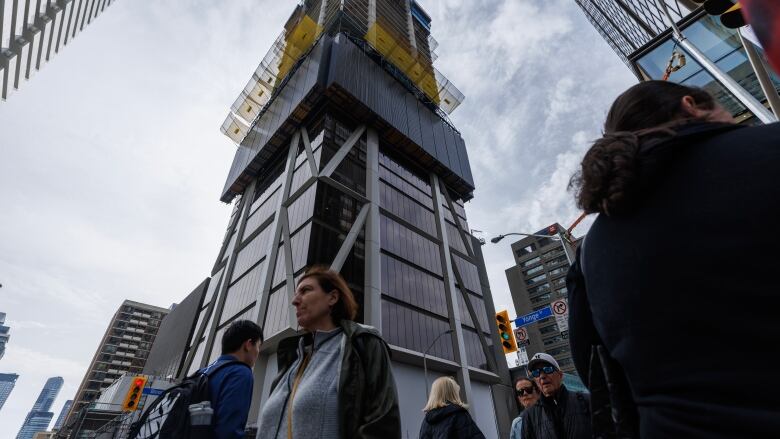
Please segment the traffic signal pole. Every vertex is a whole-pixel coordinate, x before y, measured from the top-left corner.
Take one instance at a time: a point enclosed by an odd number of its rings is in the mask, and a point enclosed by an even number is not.
[[[701,65],[703,69],[709,73],[730,92],[749,110],[760,120],[766,124],[777,121],[776,116],[770,111],[732,78],[721,70],[684,36],[676,24],[668,9],[666,2],[662,0],[658,3],[669,21],[672,29],[672,38],[697,61]]]

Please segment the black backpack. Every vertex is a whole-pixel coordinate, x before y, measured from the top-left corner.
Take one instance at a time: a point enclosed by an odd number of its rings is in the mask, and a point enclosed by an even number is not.
[[[211,438],[215,437],[213,431],[210,427],[196,431],[190,426],[189,405],[210,400],[209,379],[211,375],[228,366],[239,364],[249,367],[246,363],[234,360],[221,363],[204,373],[200,371],[184,379],[181,383],[166,390],[147,408],[139,419],[131,427],[127,439],[160,439]]]

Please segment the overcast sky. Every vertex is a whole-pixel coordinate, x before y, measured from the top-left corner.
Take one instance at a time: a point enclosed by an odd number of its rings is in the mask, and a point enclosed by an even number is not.
[[[0,102],[0,284],[0,311],[6,312],[12,333],[0,371],[20,374],[16,387],[0,415],[0,439],[13,438],[48,376],[63,376],[66,382],[53,408],[56,417],[66,399],[72,399],[109,321],[123,299],[130,299],[165,307],[180,300],[211,272],[231,209],[218,199],[236,147],[218,131],[226,112],[277,35],[296,2],[289,0],[159,0],[115,2],[6,102]],[[484,231],[485,238],[512,231],[534,232],[556,221],[568,226],[578,215],[565,186],[591,140],[598,136],[609,103],[635,80],[570,0],[420,0],[433,18],[433,34],[439,42],[437,67],[462,90],[467,99],[450,117],[466,139],[477,188],[474,200],[466,205],[471,227]],[[508,241],[483,247],[496,307],[513,309],[504,272],[513,263]]]

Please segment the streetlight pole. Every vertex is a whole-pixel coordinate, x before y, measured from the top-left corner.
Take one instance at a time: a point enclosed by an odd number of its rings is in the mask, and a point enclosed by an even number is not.
[[[452,329],[448,329],[438,335],[423,353],[423,360],[425,381],[426,399],[426,403],[429,396],[429,390],[427,368],[427,354],[434,345],[444,334],[450,334],[455,331]]]

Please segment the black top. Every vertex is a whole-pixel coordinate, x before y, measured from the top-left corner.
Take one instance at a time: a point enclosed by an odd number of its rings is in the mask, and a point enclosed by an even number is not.
[[[473,420],[466,409],[459,405],[453,404],[448,404],[447,406],[431,410],[427,412],[422,424],[419,439],[485,439],[485,437]]]
[[[623,367],[639,410],[642,438],[693,438],[780,437],[780,379],[777,375],[780,332],[780,289],[772,275],[780,271],[780,234],[775,229],[780,217],[780,123],[748,128],[715,124],[696,124],[680,129],[678,139],[655,148],[656,167],[648,173],[641,203],[632,214],[619,217],[598,216],[584,242],[582,261],[587,292],[581,282],[570,282],[571,342],[575,362],[580,375],[587,380],[590,346],[601,339],[613,357]]]
[[[548,397],[542,394],[535,404],[523,411],[522,434],[522,439],[588,439],[592,438],[589,402],[588,395],[584,393],[569,391],[563,384],[556,395]]]

